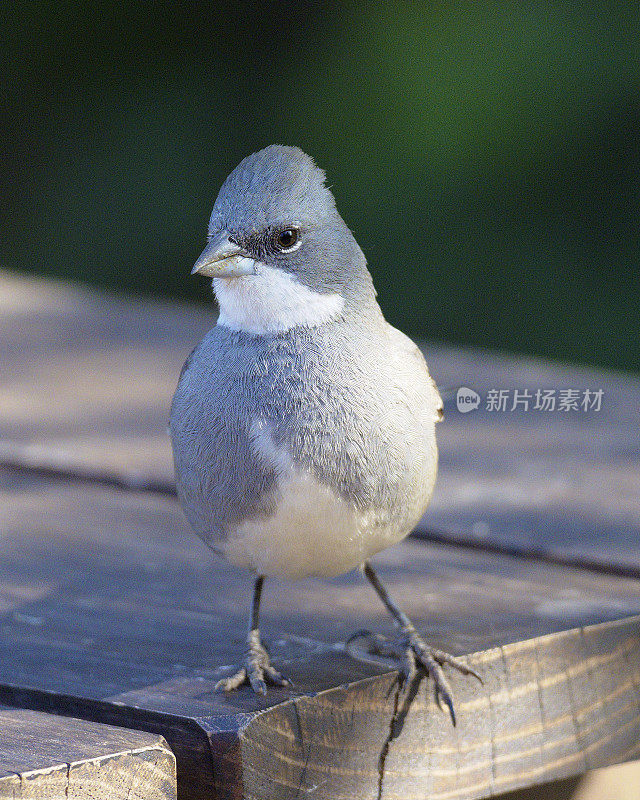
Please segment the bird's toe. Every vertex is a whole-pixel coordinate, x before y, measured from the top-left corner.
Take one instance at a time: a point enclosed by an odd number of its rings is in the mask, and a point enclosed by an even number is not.
[[[469,675],[476,678],[481,683],[483,683],[482,678],[479,673],[472,668],[464,661],[460,658],[451,655],[443,651],[432,648],[429,648],[431,656],[442,666],[446,664],[465,675]]]
[[[264,678],[263,670],[258,668],[248,673],[248,681],[253,691],[258,694],[266,695],[267,691],[267,687]]]
[[[293,683],[291,680],[285,677],[277,670],[269,664],[264,669],[265,676],[268,682],[272,685],[280,687],[292,687]]]
[[[222,679],[217,682],[214,688],[214,692],[229,691],[235,690],[245,683],[247,679],[247,670],[243,667],[231,676]]]
[[[269,655],[267,651],[260,641],[258,639],[250,642],[244,665],[231,676],[219,680],[215,686],[213,691],[231,691],[239,688],[244,685],[249,686],[256,694],[267,695],[267,685],[277,687],[290,687],[294,684],[271,665]]]

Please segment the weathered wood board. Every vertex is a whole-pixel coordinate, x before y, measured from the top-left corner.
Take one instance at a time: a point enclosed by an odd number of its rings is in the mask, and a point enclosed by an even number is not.
[[[174,499],[64,480],[45,479],[5,470],[0,475],[0,604],[3,614],[0,642],[0,702],[162,733],[176,751],[182,800],[217,798],[371,798],[481,797],[639,756],[640,740],[640,582],[516,558],[440,546],[412,539],[375,557],[388,588],[431,642],[458,654],[477,653],[471,659],[484,675],[484,686],[453,675],[459,721],[455,730],[422,683],[406,716],[394,712],[395,690],[389,667],[355,661],[345,654],[342,643],[358,627],[392,633],[384,608],[356,572],[334,581],[308,580],[294,584],[266,583],[262,627],[276,664],[295,680],[294,691],[274,690],[264,699],[245,690],[226,696],[212,693],[214,683],[242,654],[251,578],[219,562],[190,532]]]
[[[30,710],[15,709],[0,706],[0,797],[16,800],[151,800],[176,800],[176,772],[174,756],[161,736],[76,719],[50,715]]]
[[[523,549],[590,561],[640,574],[640,380],[633,377],[439,345],[426,345],[425,350],[432,372],[445,396],[445,421],[439,426],[440,472],[433,501],[419,528],[465,542]],[[50,466],[170,492],[173,482],[171,457],[166,431],[169,404],[184,357],[215,322],[215,306],[197,308],[158,302],[145,298],[127,300],[62,284],[0,273],[0,462]],[[601,411],[525,411],[520,403],[511,411],[515,390],[530,392],[533,407],[536,389],[603,389]],[[456,391],[464,385],[481,395],[480,408],[462,415],[456,408]],[[489,390],[508,391],[507,411],[486,411]]]
[[[341,644],[351,631],[364,627],[391,633],[390,623],[371,591],[354,574],[338,580],[267,585],[262,623],[275,661],[297,682],[294,692],[274,691],[264,700],[243,691],[225,698],[212,692],[214,682],[242,651],[250,578],[221,565],[189,531],[173,498],[5,471],[0,474],[0,604],[3,616],[0,650],[0,699],[13,704],[164,733],[178,754],[182,798],[227,797],[482,797],[638,756],[640,584],[632,580],[483,552],[409,541],[377,557],[388,586],[432,642],[457,653],[470,653],[486,679],[483,688],[454,675],[460,725],[454,730],[421,687],[406,715],[395,707],[397,695],[387,668],[349,659]],[[627,377],[433,345],[427,348],[428,361],[445,397],[446,420],[439,428],[441,468],[436,494],[419,530],[448,540],[524,550],[599,563],[605,569],[640,574],[639,381]],[[214,309],[125,300],[59,284],[0,274],[0,462],[47,467],[129,486],[172,491],[171,459],[165,429],[169,402],[183,358],[214,321]],[[598,412],[509,410],[516,389],[534,394],[538,388],[604,390]],[[480,408],[463,415],[454,400],[461,385],[480,394]],[[509,393],[507,411],[488,411],[485,403],[492,388]]]
[[[214,309],[193,309],[175,304],[160,304],[146,297],[131,301],[73,286],[0,272],[0,444],[9,460],[16,454],[66,467],[81,467],[94,472],[115,473],[128,482],[173,482],[167,436],[168,404],[183,360],[205,330],[215,322]]]
[[[440,472],[434,496],[419,529],[441,531],[451,539],[483,545],[497,545],[599,564],[608,569],[616,567],[640,576],[640,381],[635,377],[479,352],[457,350],[452,360],[443,349],[428,347],[441,386],[458,385],[473,387],[484,400],[478,409],[465,414],[458,412],[454,396],[446,395],[445,420],[439,428]],[[532,411],[536,390],[552,387],[558,395],[564,389],[603,391],[601,411]],[[506,390],[512,406],[515,390],[530,392],[530,409],[501,412],[485,410],[489,390]],[[452,383],[451,366],[458,371],[458,380]]]

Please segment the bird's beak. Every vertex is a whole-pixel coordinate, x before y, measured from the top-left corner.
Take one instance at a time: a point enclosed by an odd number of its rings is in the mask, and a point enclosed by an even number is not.
[[[229,241],[228,234],[225,232],[209,242],[193,267],[191,274],[197,274],[209,277],[236,277],[255,274],[256,268],[254,259],[248,257],[240,247]]]

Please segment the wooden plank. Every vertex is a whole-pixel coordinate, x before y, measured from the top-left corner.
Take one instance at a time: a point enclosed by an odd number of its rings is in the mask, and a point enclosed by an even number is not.
[[[81,800],[168,800],[176,797],[176,778],[175,757],[162,737],[82,720],[49,715],[35,711],[0,707],[0,798],[13,798],[21,800],[67,800],[72,797]]]
[[[424,348],[433,373],[445,397],[445,421],[439,426],[440,472],[433,501],[418,529],[424,533],[442,533],[449,539],[537,551],[561,557],[588,560],[640,575],[640,550],[635,546],[640,528],[640,380],[628,376],[431,344]],[[71,470],[132,486],[172,491],[172,463],[166,428],[169,405],[183,359],[215,321],[214,306],[192,307],[137,299],[127,300],[62,284],[0,273],[0,461]],[[604,390],[601,412],[485,411],[489,389],[506,389],[512,405],[514,389],[531,392],[548,387]],[[464,415],[457,410],[455,396],[462,385],[481,394],[481,408]]]
[[[573,635],[565,631],[553,637],[542,637],[532,642],[522,642],[476,655],[471,662],[489,677],[482,693],[468,683],[454,678],[461,718],[459,729],[441,724],[430,696],[419,693],[407,714],[400,733],[393,729],[394,695],[392,680],[384,676],[325,692],[311,700],[299,699],[250,720],[239,732],[245,798],[262,798],[262,787],[275,770],[279,785],[270,797],[287,797],[297,791],[337,798],[361,797],[416,798],[485,797],[581,771],[585,754],[593,768],[640,756],[640,721],[636,714],[622,730],[613,703],[619,698],[625,705],[637,702],[636,692],[619,684],[613,692],[602,691],[599,674],[589,660],[577,661],[559,673],[547,668],[545,657],[548,644],[556,648]],[[592,693],[598,695],[598,717],[594,720],[586,696],[572,696],[570,714],[576,720],[577,732],[563,757],[554,753],[555,736],[544,722],[539,703],[540,691],[562,686],[567,672],[574,678],[590,675]],[[601,635],[616,645],[612,651],[603,652],[598,645],[598,662],[609,677],[622,668],[626,651],[638,646],[638,620],[617,625],[594,626],[588,630],[594,645]],[[555,690],[557,700],[567,700],[568,694]],[[498,712],[494,718],[487,715],[490,705]],[[388,743],[382,774],[380,759]],[[494,678],[504,668],[504,680]]]
[[[457,350],[451,359],[447,349],[428,348],[436,376],[446,398],[444,423],[439,427],[440,473],[432,502],[420,526],[421,531],[442,531],[461,542],[505,546],[515,550],[540,552],[570,559],[583,559],[640,574],[640,551],[636,545],[640,524],[640,382],[637,377],[474,351]],[[603,390],[601,411],[545,412],[530,410],[486,411],[486,400],[490,389],[505,389],[512,405],[515,390],[528,391],[534,400],[536,390],[552,387],[559,392],[568,388]],[[482,398],[481,407],[471,413],[459,413],[455,402],[456,386],[472,387]]]
[[[0,472],[0,608],[4,611],[0,641],[0,700],[18,706],[143,729],[166,736],[177,756],[181,798],[288,798],[310,794],[319,798],[480,797],[636,757],[640,720],[635,711],[640,683],[640,581],[409,540],[375,558],[388,588],[432,643],[472,658],[485,677],[485,687],[453,675],[460,724],[454,730],[422,685],[403,721],[394,720],[393,676],[387,666],[355,661],[344,653],[343,641],[357,628],[393,633],[386,612],[356,572],[333,581],[267,582],[263,610],[263,632],[276,664],[295,680],[295,691],[274,690],[264,699],[244,690],[227,696],[212,693],[215,682],[242,653],[250,588],[250,576],[220,563],[188,529],[174,498],[6,472]]]
[[[169,403],[185,356],[215,320],[215,307],[197,308],[155,302],[147,298],[135,302],[69,285],[0,272],[0,362],[3,366],[0,378],[0,438],[6,459],[19,457],[66,467],[77,467],[120,476],[126,483],[173,483],[173,476],[166,430]]]

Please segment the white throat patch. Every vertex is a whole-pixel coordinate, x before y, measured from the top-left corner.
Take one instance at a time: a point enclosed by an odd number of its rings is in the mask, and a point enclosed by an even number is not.
[[[323,294],[311,290],[291,275],[280,269],[270,267],[256,260],[254,275],[226,278],[214,278],[213,285],[220,308],[220,312],[217,324],[236,330],[259,335],[281,333],[298,326],[315,327],[339,315],[343,309],[344,299],[337,293]]]

